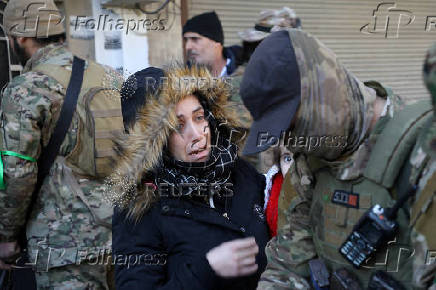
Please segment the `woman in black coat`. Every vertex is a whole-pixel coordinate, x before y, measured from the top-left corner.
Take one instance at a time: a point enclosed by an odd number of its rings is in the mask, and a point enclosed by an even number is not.
[[[122,156],[115,174],[109,182],[109,196],[116,205],[113,221],[113,256],[116,269],[116,289],[255,289],[260,276],[266,265],[264,249],[269,238],[263,208],[264,178],[250,165],[237,157],[238,146],[233,142],[239,135],[230,128],[238,128],[232,104],[228,103],[228,86],[221,80],[213,79],[205,68],[189,67],[171,69],[166,75],[167,80],[161,90],[158,98],[151,97],[139,114],[138,120],[125,141],[119,145]]]

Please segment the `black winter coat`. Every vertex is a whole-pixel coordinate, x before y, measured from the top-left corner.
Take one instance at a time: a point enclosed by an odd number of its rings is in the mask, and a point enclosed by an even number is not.
[[[265,185],[264,176],[258,173],[253,167],[243,160],[238,160],[232,172],[233,195],[229,212],[229,219],[222,216],[219,212],[203,203],[183,199],[163,197],[153,205],[137,224],[125,218],[124,213],[116,210],[113,219],[113,247],[116,275],[116,289],[120,290],[149,289],[169,289],[173,290],[182,289],[190,290],[221,289],[256,289],[259,278],[266,265],[265,246],[269,239],[268,229],[263,211],[263,193]],[[224,242],[253,235],[260,250],[255,260],[259,267],[257,273],[249,276],[227,279],[217,276],[206,259],[206,252]]]

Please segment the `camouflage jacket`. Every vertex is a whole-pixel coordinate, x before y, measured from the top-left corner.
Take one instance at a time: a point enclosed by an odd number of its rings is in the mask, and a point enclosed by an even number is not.
[[[230,78],[231,90],[231,94],[230,98],[231,104],[236,107],[238,112],[242,128],[248,131],[252,123],[252,119],[251,115],[244,105],[241,98],[239,91],[241,82],[245,71],[245,65],[240,65],[228,78]]]
[[[70,169],[65,164],[65,158],[72,150],[76,144],[79,125],[77,113],[74,113],[72,123],[60,148],[60,152],[44,182],[35,204],[31,204],[31,197],[37,178],[37,163],[13,156],[2,155],[3,169],[3,178],[5,182],[5,189],[0,191],[0,242],[15,241],[20,231],[27,224],[26,231],[30,258],[41,270],[77,262],[78,256],[101,247],[111,249],[111,229],[96,224],[90,211],[65,180],[66,172]],[[73,56],[63,44],[52,44],[38,50],[26,64],[22,74],[14,78],[3,92],[1,103],[0,147],[2,151],[12,151],[37,160],[41,153],[42,147],[47,145],[57,121],[66,91],[55,79],[32,69],[40,64],[60,65],[71,71]],[[99,189],[100,182],[82,179],[77,180],[84,193]],[[30,220],[25,220],[28,209],[31,208]],[[114,73],[110,68],[105,67],[106,73]],[[98,204],[93,205],[98,208]]]
[[[258,289],[311,289],[309,274],[308,261],[319,256],[314,242],[315,228],[312,212],[317,212],[319,204],[312,202],[319,193],[324,198],[329,199],[328,194],[319,192],[315,193],[314,186],[317,181],[313,174],[314,169],[304,155],[297,155],[285,179],[281,194],[297,196],[292,200],[287,213],[287,223],[278,231],[278,235],[270,241],[266,248],[268,265],[259,282]],[[388,112],[395,112],[405,107],[400,100],[390,99],[391,105],[386,107],[387,114],[379,120],[364,146],[359,148],[348,161],[338,166],[332,166],[330,171],[341,183],[356,180],[360,180],[367,163],[369,154],[377,139],[377,132],[381,132],[392,117]],[[403,224],[403,228],[407,228],[407,224]],[[403,235],[407,241],[407,239],[407,233]],[[351,219],[350,212],[347,219]],[[394,189],[389,193],[394,194]],[[346,221],[347,229],[349,221]],[[324,226],[318,224],[318,228]],[[338,222],[339,217],[335,216]],[[334,251],[338,252],[339,247]],[[363,195],[361,200],[363,204]],[[325,222],[321,220],[317,222]]]
[[[423,75],[425,83],[432,97],[434,115],[432,119],[427,123],[419,137],[410,159],[411,166],[410,183],[418,185],[418,189],[415,195],[411,209],[411,223],[412,232],[411,239],[415,250],[413,270],[413,280],[414,286],[420,289],[436,289],[436,238],[434,232],[436,225],[436,118],[436,44],[435,44],[428,50],[424,65]]]
[[[414,250],[413,281],[415,286],[419,289],[427,289],[431,284],[436,290],[436,238],[433,231],[436,227],[436,126],[436,117],[434,117],[426,126],[420,136],[411,156],[410,162],[412,166],[410,179],[410,183],[417,183],[418,187],[411,209],[411,221],[412,233],[411,237]]]

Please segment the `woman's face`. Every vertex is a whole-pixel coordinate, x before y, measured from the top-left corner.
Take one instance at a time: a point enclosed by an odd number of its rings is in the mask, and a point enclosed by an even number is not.
[[[195,96],[191,95],[185,98],[178,103],[175,110],[178,121],[177,131],[171,133],[169,141],[169,149],[171,154],[176,160],[180,160],[186,162],[204,162],[209,159],[211,139],[209,124],[205,117],[205,113],[203,108],[198,100]]]

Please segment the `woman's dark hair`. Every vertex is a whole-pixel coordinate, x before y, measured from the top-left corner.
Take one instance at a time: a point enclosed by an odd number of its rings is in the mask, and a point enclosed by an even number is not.
[[[54,43],[61,42],[65,41],[66,37],[66,35],[65,33],[61,33],[63,34],[52,35],[48,37],[44,38],[39,37],[33,38],[35,42],[39,45],[43,46]]]
[[[210,105],[207,99],[202,93],[197,91],[198,92],[194,92],[193,94],[198,100],[205,111],[209,112],[211,111],[210,106]]]
[[[212,114],[208,100],[204,97],[204,95],[199,92],[194,92],[193,95],[197,98],[200,103],[200,104],[205,112],[205,117],[209,124],[210,131],[211,133],[212,141],[213,143],[214,132],[217,127],[216,121]]]
[[[205,112],[205,116],[208,121],[211,134],[211,140],[212,144],[216,144],[218,135],[220,136],[220,139],[225,138],[229,139],[231,136],[231,128],[228,127],[224,121],[216,118],[212,113],[211,107],[206,97],[205,97],[199,92],[194,92],[193,95],[197,97]]]

